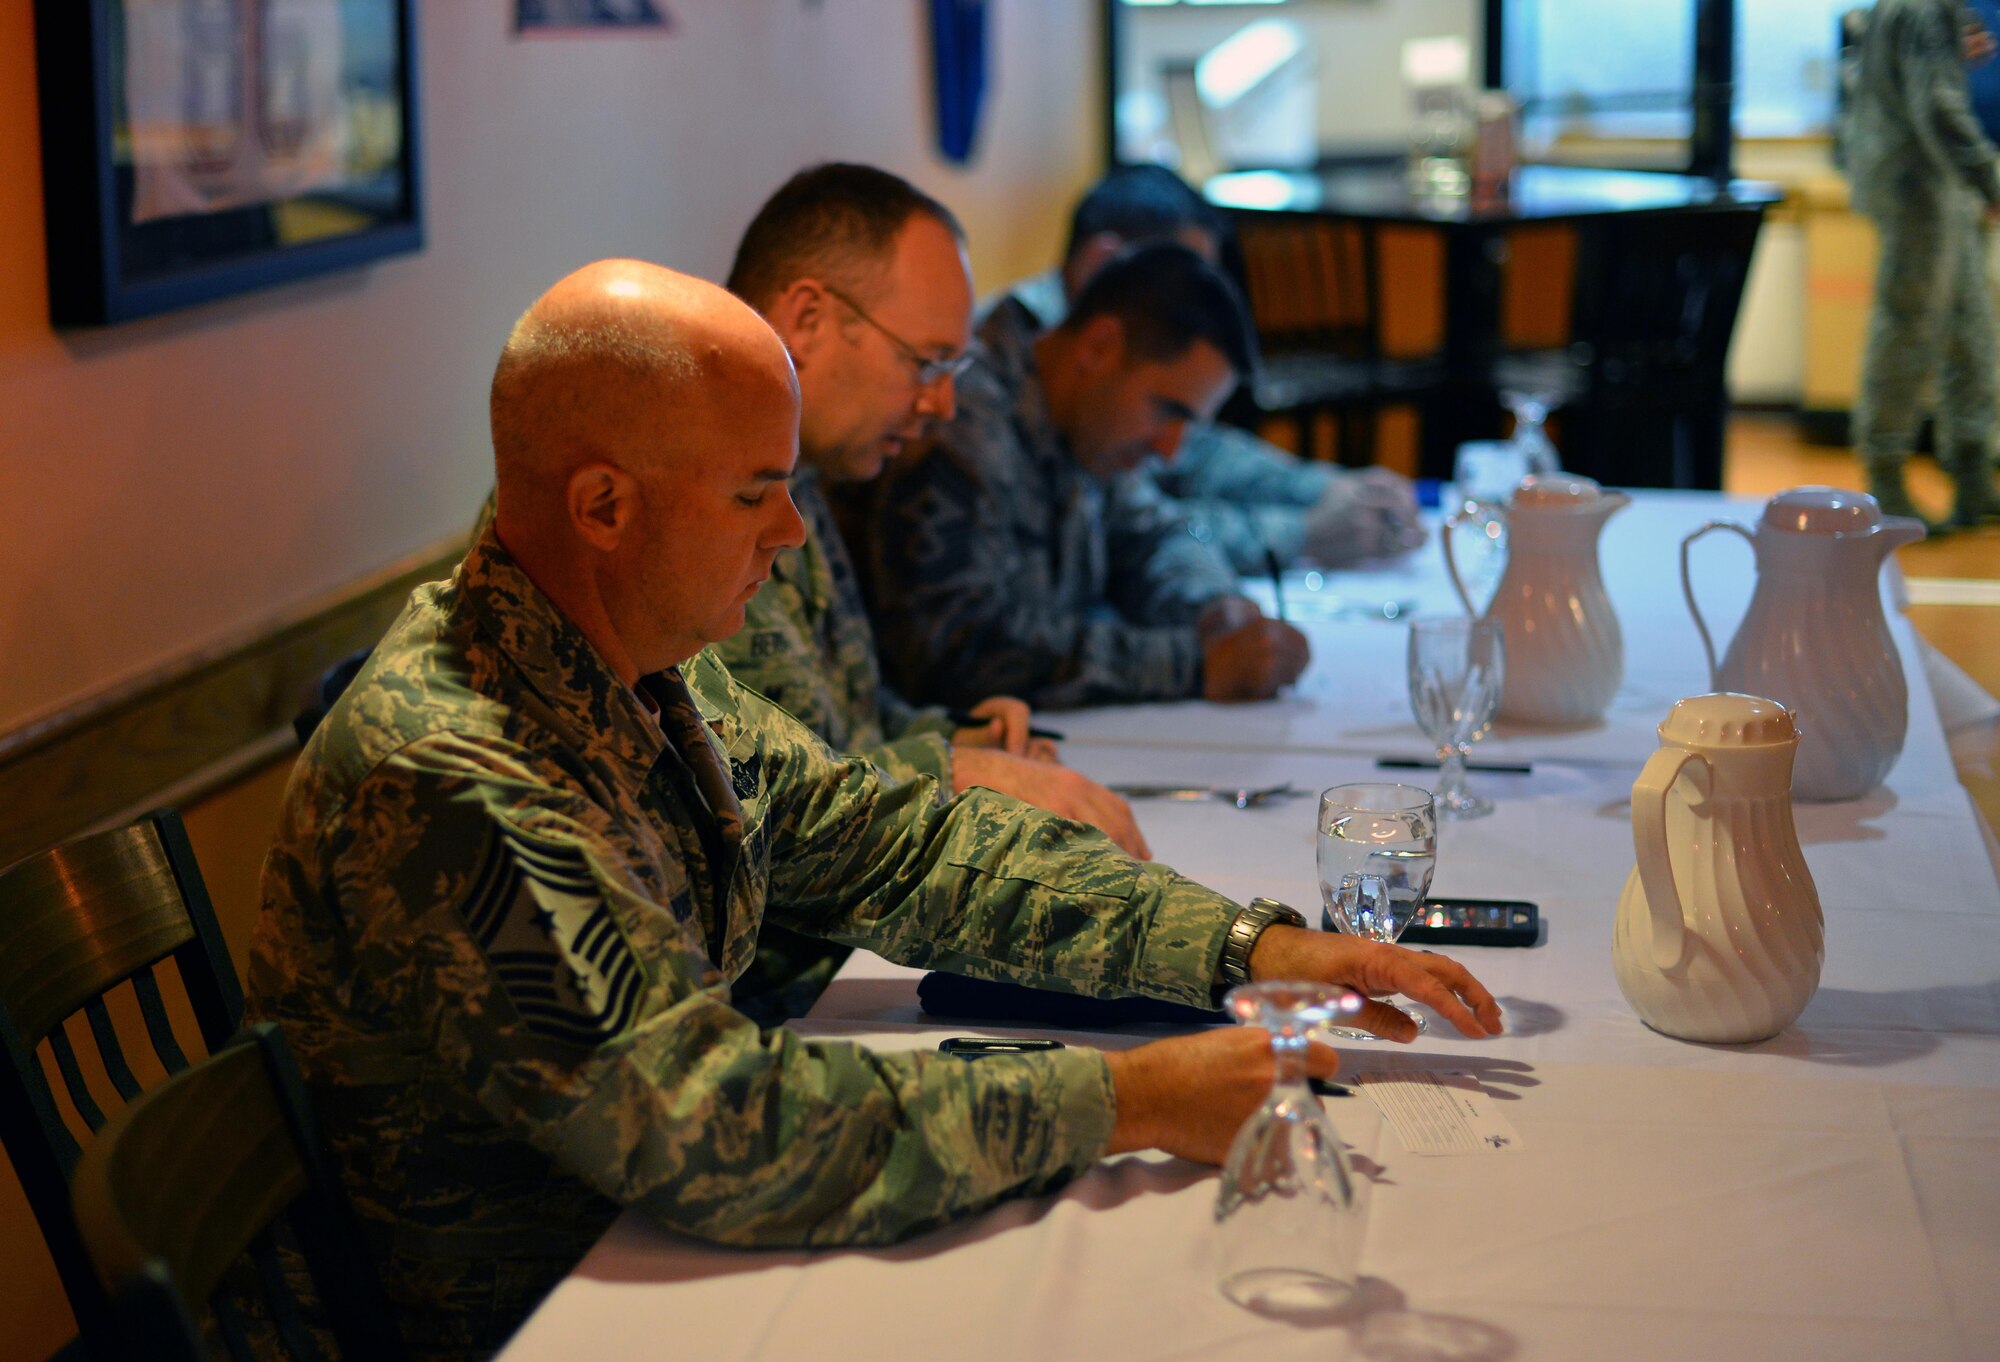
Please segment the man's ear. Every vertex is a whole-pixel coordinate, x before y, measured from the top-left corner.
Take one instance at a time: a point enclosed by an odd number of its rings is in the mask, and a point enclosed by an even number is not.
[[[826,343],[835,320],[832,309],[834,301],[814,278],[802,278],[793,281],[778,296],[764,314],[765,319],[777,334],[791,356],[795,369],[803,370]]]
[[[638,483],[629,473],[615,465],[603,462],[593,462],[581,466],[572,473],[566,485],[566,509],[571,525],[586,542],[601,552],[615,551],[631,528],[637,513]]]
[[[1111,372],[1124,363],[1126,348],[1125,328],[1122,320],[1114,315],[1106,313],[1091,317],[1076,330],[1071,353],[1078,369],[1095,376]]]

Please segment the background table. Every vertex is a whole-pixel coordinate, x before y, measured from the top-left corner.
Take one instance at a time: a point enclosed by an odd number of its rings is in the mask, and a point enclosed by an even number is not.
[[[1567,409],[1561,446],[1571,468],[1621,484],[1719,488],[1725,415],[1724,363],[1763,210],[1782,196],[1772,185],[1661,173],[1559,166],[1526,166],[1511,175],[1506,191],[1487,199],[1414,194],[1402,166],[1365,165],[1294,171],[1244,171],[1212,177],[1203,192],[1216,207],[1248,219],[1313,218],[1432,229],[1443,235],[1445,308],[1441,379],[1422,401],[1420,472],[1446,478],[1460,443],[1499,434],[1496,388],[1553,386]],[[1507,231],[1517,225],[1567,223],[1578,233],[1570,348],[1510,374],[1501,363],[1501,295]]]
[[[1407,1064],[1476,1073],[1523,1139],[1516,1154],[1423,1159],[1407,1155],[1364,1097],[1327,1104],[1366,1184],[1362,1297],[1342,1320],[1306,1328],[1241,1312],[1213,1289],[1213,1172],[1152,1154],[1108,1161],[1056,1197],[1021,1201],[891,1250],[735,1253],[693,1244],[626,1217],[545,1304],[504,1354],[508,1361],[613,1356],[767,1359],[1268,1358],[1975,1359],[2000,1353],[2000,891],[1974,812],[1953,774],[1907,627],[1892,621],[1912,687],[1910,739],[1885,788],[1860,802],[1794,807],[1828,922],[1824,982],[1799,1022],[1771,1041],[1743,1048],[1682,1044],[1643,1028],[1618,992],[1609,963],[1612,913],[1632,856],[1625,801],[1667,702],[1702,686],[1699,647],[1670,577],[1677,536],[1717,512],[1754,513],[1711,497],[1646,496],[1606,534],[1606,579],[1627,633],[1627,681],[1606,725],[1583,734],[1506,734],[1489,749],[1533,760],[1530,776],[1473,776],[1501,805],[1490,819],[1443,825],[1437,892],[1531,898],[1543,905],[1548,939],[1533,950],[1456,950],[1505,1001],[1511,1030],[1495,1042],[1463,1042],[1437,1025],[1412,1047],[1354,1046],[1343,1055],[1349,1073]],[[1315,667],[1296,695],[1258,707],[1190,705],[1063,715],[1069,761],[1101,779],[1323,785],[1375,775],[1375,755],[1423,750],[1402,698],[1403,629],[1389,622],[1314,622]],[[1309,799],[1247,809],[1156,801],[1136,805],[1156,854],[1223,892],[1316,905]],[[949,1033],[916,1010],[913,973],[863,953],[835,981],[802,1031],[889,1048],[928,1047]],[[1351,599],[1386,586],[1429,607],[1442,599],[1432,548],[1409,565],[1337,584]],[[1737,571],[1705,574],[1725,633],[1748,596],[1747,553]],[[1158,1032],[1133,1027],[1070,1042],[1130,1046]]]

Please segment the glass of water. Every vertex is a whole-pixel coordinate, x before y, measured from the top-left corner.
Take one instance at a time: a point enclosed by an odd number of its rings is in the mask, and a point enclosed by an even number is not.
[[[1486,733],[1497,709],[1504,680],[1504,634],[1497,621],[1450,617],[1413,621],[1408,643],[1407,672],[1411,707],[1418,724],[1435,745],[1441,770],[1435,801],[1438,815],[1458,820],[1482,817],[1493,812],[1492,800],[1470,793],[1464,779],[1470,746]]]
[[[1332,787],[1321,795],[1317,829],[1317,865],[1325,908],[1343,933],[1392,944],[1422,912],[1435,867],[1437,817],[1432,793],[1415,786],[1385,783],[1358,783]],[[1372,1033],[1340,1027],[1332,1033],[1348,1039],[1375,1039]],[[1426,1028],[1422,1016],[1411,1017],[1420,1032]]]

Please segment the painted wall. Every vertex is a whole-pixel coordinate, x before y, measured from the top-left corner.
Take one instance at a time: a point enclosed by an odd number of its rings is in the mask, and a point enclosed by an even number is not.
[[[598,255],[633,254],[713,277],[725,271],[738,231],[764,196],[800,164],[833,157],[867,159],[902,172],[953,205],[967,221],[982,290],[1052,260],[1070,201],[1097,170],[1099,64],[1096,7],[1073,0],[1014,0],[993,7],[993,74],[980,157],[966,172],[932,155],[925,7],[902,0],[675,0],[676,29],[667,36],[514,40],[503,0],[450,0],[422,5],[422,75],[431,245],[422,255],[98,333],[53,334],[47,323],[30,4],[0,7],[0,546],[0,733],[344,584],[469,522],[489,479],[482,390],[510,321],[548,281]]]

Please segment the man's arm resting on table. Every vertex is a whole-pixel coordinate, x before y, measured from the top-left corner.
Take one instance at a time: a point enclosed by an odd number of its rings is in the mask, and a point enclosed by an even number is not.
[[[414,744],[360,786],[346,827],[365,831],[332,854],[327,882],[342,885],[355,926],[356,988],[372,1004],[418,1013],[444,1071],[504,1129],[604,1195],[693,1237],[740,1245],[887,1243],[1017,1195],[1056,1187],[1100,1155],[1111,1126],[1110,1091],[1101,1058],[1084,1050],[971,1065],[947,1056],[872,1053],[851,1044],[808,1042],[784,1030],[764,1031],[728,1006],[725,980],[699,943],[701,917],[684,882],[650,894],[623,855],[611,815],[543,770],[534,755],[447,736]]]

